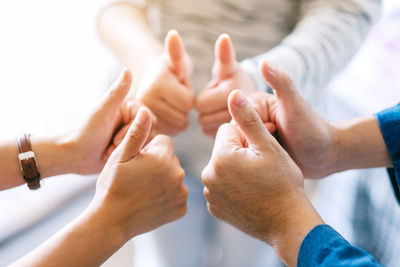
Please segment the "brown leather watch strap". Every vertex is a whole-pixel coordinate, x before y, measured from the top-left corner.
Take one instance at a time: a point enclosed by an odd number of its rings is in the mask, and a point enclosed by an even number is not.
[[[37,164],[34,152],[32,150],[30,142],[30,138],[28,134],[21,135],[17,139],[17,146],[20,154],[18,156],[22,173],[23,178],[27,183],[30,190],[34,190],[40,188],[40,175]]]

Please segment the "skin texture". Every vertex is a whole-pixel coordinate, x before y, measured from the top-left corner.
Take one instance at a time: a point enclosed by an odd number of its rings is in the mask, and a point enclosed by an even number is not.
[[[172,141],[169,137],[158,135],[145,146],[151,131],[151,112],[146,108],[141,108],[134,122],[122,142],[111,155],[99,177],[96,187],[96,193],[89,207],[76,219],[39,247],[12,265],[13,266],[99,266],[129,239],[182,217],[186,212],[187,188],[182,184],[185,174],[173,152]],[[96,250],[92,245],[96,243]]]
[[[239,63],[236,59],[236,53],[229,35],[223,33],[216,42],[215,47],[215,62],[212,71],[212,79],[199,94],[196,100],[196,108],[199,113],[198,121],[201,126],[203,133],[213,138],[215,138],[216,133],[220,125],[231,120],[231,116],[228,110],[227,103],[228,95],[235,89],[241,89],[245,95],[249,94],[256,91],[255,85],[251,77],[241,67]]]
[[[360,118],[336,123],[327,123],[312,110],[301,96],[287,75],[263,62],[260,69],[266,80],[275,91],[275,95],[259,93],[249,97],[249,103],[239,91],[231,92],[228,102],[228,107],[233,119],[231,123],[222,125],[218,131],[211,160],[202,173],[202,179],[205,185],[204,192],[210,214],[231,224],[246,233],[271,245],[286,265],[295,267],[300,246],[306,235],[316,226],[324,223],[304,193],[303,173],[315,177],[322,177],[327,174],[353,168],[390,167],[392,163],[375,117]],[[264,124],[276,124],[275,136],[271,135]]]
[[[258,92],[249,96],[249,101],[255,108],[265,124],[275,123],[277,130],[275,134],[280,143],[286,150],[301,169],[305,177],[312,178],[321,178],[338,171],[355,168],[366,168],[392,165],[391,161],[380,131],[379,125],[374,117],[358,118],[348,121],[342,122],[328,123],[315,113],[301,95],[287,74],[271,66],[265,61],[260,64],[260,70],[265,79],[274,90],[274,95]]]
[[[59,136],[49,137],[31,137],[31,144],[36,156],[42,178],[68,173],[87,174],[99,173],[104,166],[109,156],[116,147],[116,139],[123,138],[141,106],[140,102],[128,100],[126,97],[132,82],[132,77],[129,70],[124,70],[119,78],[100,102],[83,122],[83,123],[70,133]],[[18,152],[14,140],[0,142],[0,161],[7,164],[0,164],[0,172],[4,174],[0,178],[0,189],[5,189],[17,186],[26,183],[22,178],[17,156]],[[152,138],[155,134],[153,127],[149,137]],[[151,115],[152,120],[155,122],[155,117]]]
[[[230,96],[228,102],[229,109],[235,123],[224,124],[219,128],[210,162],[202,172],[202,179],[205,185],[204,192],[209,212],[214,216],[231,224],[244,232],[273,246],[284,261],[290,266],[295,266],[299,247],[306,234],[314,227],[323,222],[311,205],[304,193],[302,173],[295,163],[265,127],[256,112],[239,91],[234,91]]]

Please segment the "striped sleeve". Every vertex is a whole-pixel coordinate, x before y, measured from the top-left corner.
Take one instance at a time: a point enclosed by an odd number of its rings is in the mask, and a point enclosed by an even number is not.
[[[290,75],[305,98],[313,105],[317,99],[315,94],[326,85],[333,75],[343,68],[356,52],[367,35],[374,21],[379,17],[381,4],[381,0],[303,0],[301,16],[292,33],[282,40],[280,44],[266,53],[242,62],[242,67],[252,75],[258,87],[262,91],[268,90],[268,86],[263,80],[258,71],[259,61],[265,59]]]

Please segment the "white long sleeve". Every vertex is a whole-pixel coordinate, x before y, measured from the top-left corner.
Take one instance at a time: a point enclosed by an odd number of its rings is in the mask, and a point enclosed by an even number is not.
[[[280,44],[267,52],[254,58],[248,59],[242,62],[242,66],[253,76],[260,90],[266,90],[267,86],[258,71],[259,60],[265,59],[288,73],[307,100],[314,104],[318,99],[319,92],[337,72],[343,68],[355,54],[365,38],[374,21],[379,17],[381,4],[381,0],[308,0],[302,2],[302,8],[301,17],[291,34],[284,38]]]

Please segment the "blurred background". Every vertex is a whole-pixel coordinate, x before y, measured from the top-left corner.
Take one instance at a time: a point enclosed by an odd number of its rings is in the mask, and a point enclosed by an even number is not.
[[[96,12],[90,1],[68,0],[43,0],[33,1],[23,0],[13,1],[1,0],[0,5],[0,140],[12,139],[19,133],[27,132],[37,135],[51,135],[72,130],[90,110],[117,76],[121,66],[96,37],[94,22]],[[382,19],[374,28],[365,44],[350,64],[330,85],[330,97],[327,118],[340,119],[360,114],[371,114],[400,101],[400,0],[385,0]],[[41,243],[75,217],[87,206],[94,192],[95,177],[84,177],[72,175],[66,175],[45,181],[43,189],[31,193],[25,185],[11,190],[0,192],[0,266],[4,266],[22,256]],[[157,245],[149,234],[136,238],[134,247],[131,241],[105,265],[110,266],[162,266],[162,259],[157,252]],[[321,202],[315,196],[315,203],[325,219],[336,227],[350,239],[353,234],[350,223],[343,211],[351,212],[350,208],[346,210],[342,206],[351,206],[349,198],[333,195]],[[341,187],[350,196],[355,193],[343,174],[341,179],[335,179],[335,187]],[[332,179],[328,179],[322,183],[321,195],[332,186]]]

